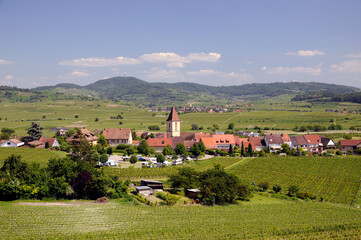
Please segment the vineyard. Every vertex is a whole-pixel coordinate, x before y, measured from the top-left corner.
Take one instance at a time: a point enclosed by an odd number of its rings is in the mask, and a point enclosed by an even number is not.
[[[33,163],[38,163],[42,166],[46,166],[49,159],[54,158],[64,157],[66,154],[65,152],[56,151],[52,151],[48,149],[44,149],[24,148],[7,148],[3,147],[1,148],[0,149],[0,167],[2,166],[5,159],[12,154],[21,155],[23,161],[30,163],[35,162]]]
[[[207,207],[203,206],[150,207],[142,204],[126,203],[112,201],[107,204],[98,204],[87,202],[62,202],[57,206],[58,202],[47,203],[41,202],[24,202],[28,205],[21,205],[16,202],[6,202],[0,203],[0,233],[1,239],[265,239],[295,238],[300,239],[322,239],[339,238],[358,239],[361,234],[361,210],[349,206],[329,203],[297,202],[274,199],[256,195],[252,201],[226,206]]]
[[[256,158],[246,164],[236,165],[227,170],[236,174],[241,178],[250,182],[255,181],[256,184],[261,181],[268,181],[272,184],[277,184],[281,185],[284,192],[287,191],[287,187],[291,185],[295,185],[299,186],[301,191],[306,191],[314,194],[318,197],[322,197],[327,201],[351,204],[355,203],[359,194],[361,171],[361,157],[353,156],[347,156],[343,157],[282,157]]]

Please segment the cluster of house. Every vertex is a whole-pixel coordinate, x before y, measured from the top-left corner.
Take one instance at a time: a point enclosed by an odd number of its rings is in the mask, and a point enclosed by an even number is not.
[[[17,139],[1,140],[0,145],[0,147],[16,147],[39,148],[51,148],[60,147],[60,145],[56,138],[41,138],[38,140],[31,141],[25,142],[21,141]]]
[[[306,135],[290,136],[286,134],[268,134],[260,137],[258,133],[248,132],[240,132],[239,136],[218,132],[214,134],[198,132],[181,132],[181,122],[174,106],[170,111],[167,121],[167,133],[155,133],[153,138],[149,138],[146,140],[149,147],[154,147],[158,153],[169,144],[174,150],[179,143],[183,143],[187,150],[190,150],[193,145],[203,142],[207,149],[218,150],[228,150],[230,146],[247,147],[251,146],[253,151],[260,151],[266,147],[272,152],[276,152],[282,149],[282,144],[286,144],[291,148],[300,148],[312,154],[318,154],[323,152],[328,149],[332,149],[336,148],[336,144],[332,139],[314,134],[310,135]],[[133,139],[131,128],[106,128],[102,131],[98,130],[92,132],[85,128],[79,130],[84,138],[93,145],[96,145],[99,138],[98,136],[101,132],[109,145],[114,147],[120,144],[135,145],[139,145],[139,141]],[[55,147],[60,146],[56,138],[41,138],[35,141],[22,142],[16,139],[4,140],[0,143],[0,147],[32,147],[36,148]],[[339,144],[339,148],[342,152],[357,151],[361,148],[361,140],[340,140]],[[76,133],[67,139],[68,142],[75,142],[80,140]],[[56,129],[63,134],[68,129],[60,128]],[[144,136],[145,133],[137,133],[138,136]]]
[[[344,111],[331,109],[327,109],[324,111],[329,112],[344,113],[348,113],[357,114],[357,111],[350,111],[342,110]]]

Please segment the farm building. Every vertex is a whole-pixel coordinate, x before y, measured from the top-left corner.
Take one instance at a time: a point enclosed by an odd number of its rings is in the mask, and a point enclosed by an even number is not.
[[[138,195],[141,195],[148,196],[153,194],[153,192],[152,188],[151,188],[147,186],[136,186],[135,189],[136,187],[136,191]]]
[[[110,146],[116,146],[120,144],[132,144],[132,133],[130,128],[106,128],[103,130],[103,134],[107,142]]]
[[[194,199],[198,198],[198,193],[199,195],[200,191],[199,189],[187,189],[187,197]]]
[[[159,189],[163,190],[164,189],[163,184],[162,182],[153,180],[148,180],[142,179],[141,182],[141,186],[145,186],[149,187],[153,189]]]

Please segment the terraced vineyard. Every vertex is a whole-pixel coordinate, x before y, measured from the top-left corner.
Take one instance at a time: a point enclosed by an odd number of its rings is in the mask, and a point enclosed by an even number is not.
[[[64,203],[48,205],[43,202],[35,206],[29,205],[19,205],[14,202],[0,203],[0,233],[1,239],[265,239],[295,238],[304,239],[312,238],[316,239],[343,238],[358,239],[361,234],[361,210],[349,206],[327,203],[297,202],[274,199],[257,195],[251,202],[244,202],[235,205],[208,207],[203,206],[151,207],[144,205],[135,205],[131,203],[120,203],[113,201],[107,204]],[[40,203],[26,202],[31,205]]]
[[[210,159],[204,160],[200,160],[191,162],[185,166],[188,166],[194,168],[197,170],[201,171],[209,169],[213,167],[214,165],[219,164],[224,167],[226,168],[236,163],[245,161],[246,159],[239,158],[235,157],[215,157]]]
[[[8,148],[2,147],[4,148],[0,148],[0,167],[2,166],[5,159],[12,154],[21,155],[23,161],[30,163],[33,162],[38,163],[42,166],[46,166],[49,159],[54,158],[64,157],[66,154],[65,152],[57,151],[52,151],[48,149],[44,149],[22,148]]]
[[[289,185],[296,185],[300,187],[301,191],[306,191],[314,194],[319,197],[323,197],[327,201],[351,204],[355,203],[359,195],[361,171],[361,157],[353,156],[346,156],[342,157],[282,157],[256,158],[243,165],[236,165],[227,170],[234,173],[243,179],[250,181],[254,181],[257,183],[261,181],[269,181],[273,184],[280,184],[285,192]]]

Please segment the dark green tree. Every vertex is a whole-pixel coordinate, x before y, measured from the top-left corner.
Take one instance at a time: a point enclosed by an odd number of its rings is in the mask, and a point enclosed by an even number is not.
[[[171,145],[167,144],[169,145],[166,145],[163,149],[162,153],[164,154],[162,155],[172,155],[173,151]]]
[[[229,123],[228,128],[230,130],[234,129],[234,123],[232,122],[233,123]]]
[[[186,149],[184,144],[182,143],[178,143],[176,146],[175,151],[177,155],[182,155],[186,153]]]
[[[253,157],[253,152],[252,145],[253,144],[249,143],[248,148],[249,156],[252,157]]]
[[[102,133],[99,137],[98,141],[96,142],[100,145],[103,146],[103,147],[107,145],[107,142],[104,135]]]
[[[43,131],[42,133],[43,127],[41,127],[39,123],[33,122],[31,123],[31,127],[27,129],[27,132],[29,136],[33,137],[34,140],[39,140],[41,138]]]
[[[146,141],[147,140],[142,140],[139,145],[138,148],[138,152],[145,155],[149,155],[149,147]]]
[[[169,180],[172,190],[175,191],[182,189],[183,189],[185,193],[187,189],[191,189],[198,188],[199,186],[198,176],[199,174],[197,171],[192,168],[188,167],[183,167],[179,169],[178,168],[178,173],[170,175]]]
[[[130,159],[130,163],[133,164],[135,164],[138,160],[137,156],[136,155],[132,155]]]
[[[160,163],[164,163],[165,159],[164,155],[160,153],[157,155],[157,162]]]
[[[234,152],[234,150],[232,144],[230,144],[229,147],[229,151],[228,152],[229,154],[233,154]]]
[[[206,147],[204,143],[202,142],[204,141],[200,141],[198,145],[199,149],[202,153],[206,152]]]
[[[200,148],[199,150],[198,144],[194,143],[191,148],[190,151],[194,156],[198,157],[201,153]]]

